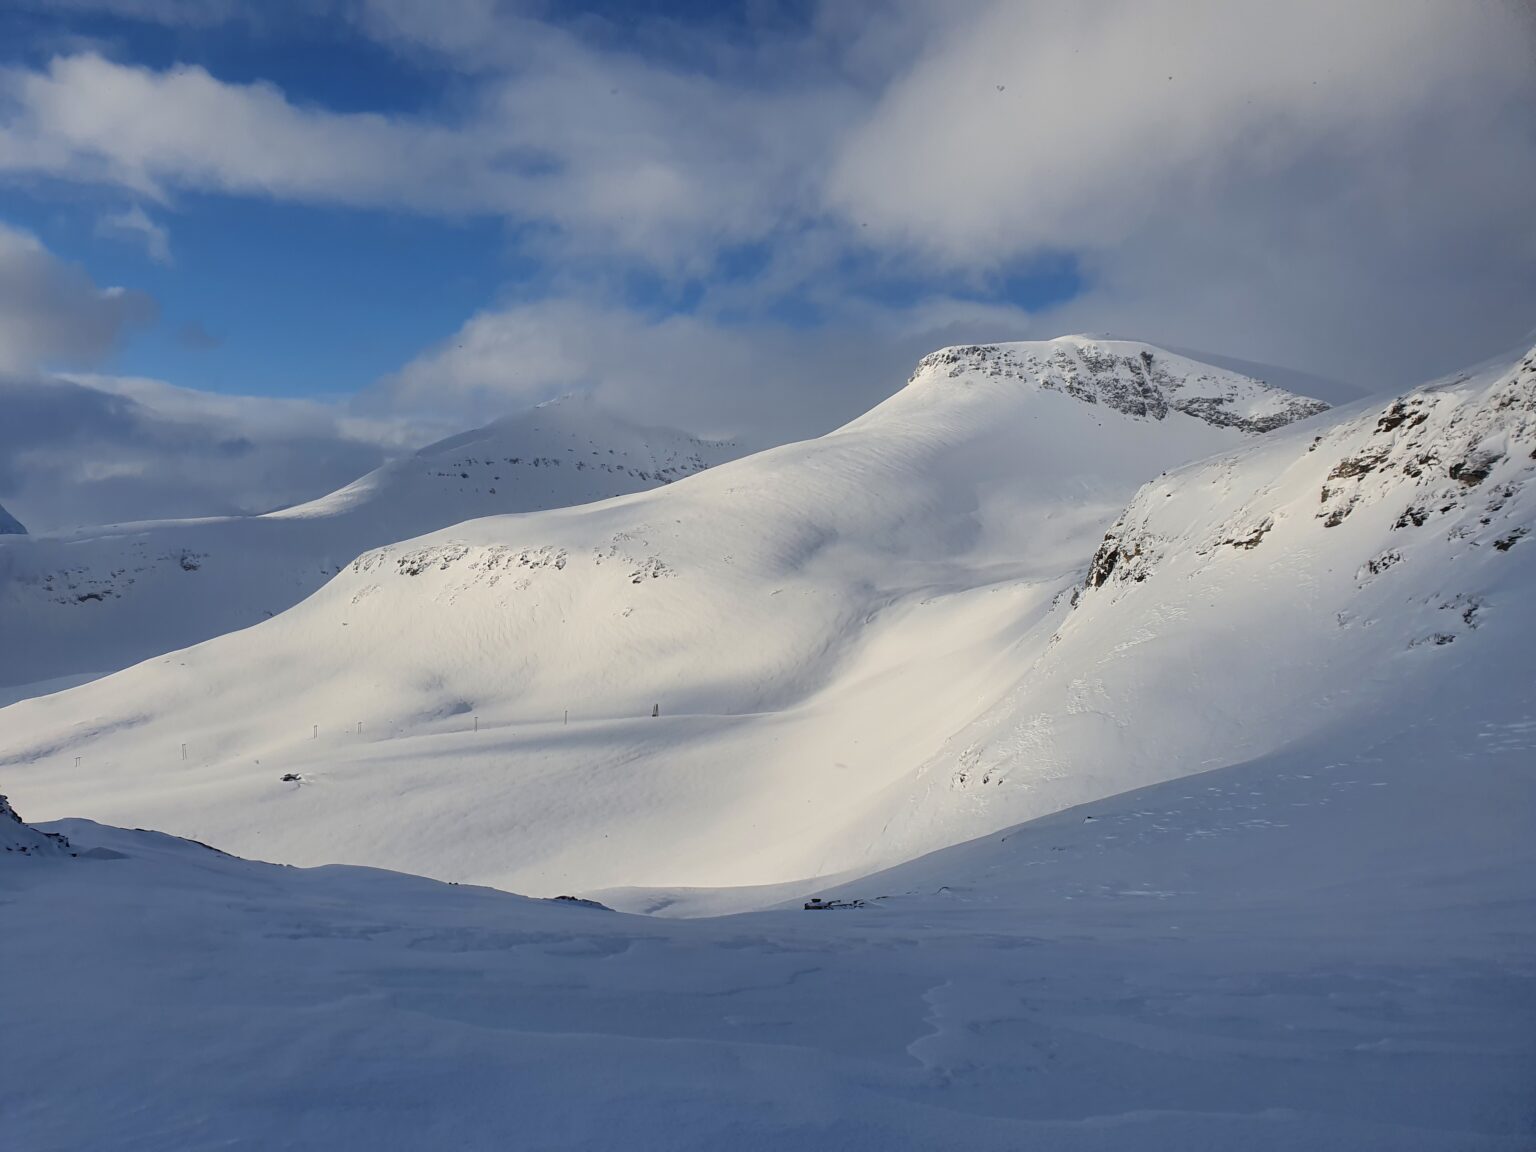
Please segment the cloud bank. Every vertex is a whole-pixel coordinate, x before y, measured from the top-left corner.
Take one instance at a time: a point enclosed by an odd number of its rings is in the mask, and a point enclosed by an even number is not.
[[[434,428],[350,415],[343,408],[321,402],[218,396],[147,380],[92,376],[56,377],[0,376],[0,502],[35,533],[146,519],[263,512],[336,489],[409,447],[433,437]]]
[[[341,111],[311,104],[266,82],[234,83],[193,64],[155,69],[90,49],[8,69],[0,78],[0,178],[35,187],[60,182],[114,190],[148,206],[202,193],[504,221],[541,270],[538,292],[515,288],[360,398],[364,411],[425,412],[469,422],[569,389],[592,389],[623,408],[708,431],[776,437],[816,433],[880,399],[935,342],[1108,332],[1295,366],[1376,389],[1422,380],[1521,340],[1536,322],[1536,18],[1526,3],[1114,0],[813,5],[791,20],[749,4],[714,22],[470,0],[439,8],[394,0],[337,0],[316,12],[421,69],[454,78],[449,96],[408,113]],[[0,322],[12,368],[109,344],[133,318],[130,303],[54,271],[78,331]],[[117,13],[191,26],[253,18],[240,5],[114,0]],[[1022,302],[1007,287],[1023,270],[1067,259],[1081,284],[1064,299]],[[142,208],[117,223],[169,257],[170,241]],[[625,289],[638,276],[658,286],[648,302]]]
[[[59,260],[30,234],[0,224],[0,372],[28,371],[40,364],[90,365],[109,353],[129,330],[154,319],[155,303],[145,294],[118,288],[99,288],[83,270]]]

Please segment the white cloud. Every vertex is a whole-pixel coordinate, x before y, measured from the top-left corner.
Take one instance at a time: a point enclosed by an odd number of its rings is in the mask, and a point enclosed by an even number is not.
[[[153,301],[143,294],[118,288],[98,288],[83,270],[60,261],[32,235],[0,224],[0,372],[29,371],[43,363],[82,365],[96,362],[108,354],[131,327],[150,321],[156,312]]]
[[[891,85],[841,153],[827,183],[828,200],[882,246],[940,266],[973,272],[1043,251],[1072,251],[1085,271],[1086,293],[1043,318],[1052,328],[1107,330],[1296,364],[1378,386],[1401,384],[1478,358],[1529,329],[1536,306],[1536,15],[1518,5],[1450,5],[1424,0],[1306,0],[1285,4],[1204,0],[1096,0],[1074,5],[998,3],[968,8]]]
[[[657,265],[696,266],[721,245],[760,237],[802,210],[808,194],[807,157],[826,153],[852,109],[837,88],[812,84],[776,92],[746,92],[707,77],[674,73],[629,57],[595,53],[564,34],[546,28],[526,65],[484,84],[469,109],[455,120],[334,112],[295,104],[269,83],[228,84],[196,66],[158,72],[89,53],[54,58],[43,71],[11,70],[3,79],[10,110],[0,123],[0,172],[113,184],[162,201],[181,189],[448,214],[481,213],[549,224],[563,230],[570,250],[617,249]]]
[[[145,379],[81,375],[64,377],[0,376],[0,501],[34,532],[143,519],[259,512],[317,496],[348,483],[392,455],[440,435],[441,427],[396,419],[365,417],[335,403],[208,394]]]
[[[0,137],[0,169],[112,183],[161,199],[175,188],[271,196],[282,199],[448,209],[479,207],[485,181],[495,175],[489,157],[479,155],[472,139],[426,122],[399,121],[375,114],[342,114],[297,107],[271,84],[224,84],[199,67],[176,67],[163,72],[115,63],[93,53],[55,58],[44,71],[11,70],[4,81],[13,110]]]
[[[456,412],[467,425],[568,392],[586,392],[640,421],[687,428],[701,434],[735,438],[753,448],[823,433],[865,411],[901,385],[918,357],[938,346],[981,339],[1013,338],[1029,333],[1032,321],[1022,311],[1002,306],[939,299],[896,310],[849,307],[832,323],[811,331],[768,323],[733,325],[708,314],[647,318],[623,307],[570,299],[549,299],[482,312],[468,321],[460,332],[384,380],[360,400],[364,408],[393,412]]]
[[[156,263],[171,264],[171,257],[168,231],[148,216],[141,206],[136,204],[122,211],[105,215],[97,220],[97,235],[130,240],[142,244],[147,255]]]
[[[822,5],[804,25],[753,27],[745,46],[718,32],[659,22],[626,39],[597,17],[556,25],[541,6],[465,0],[444,11],[400,0],[340,4],[357,29],[424,65],[458,71],[453,100],[418,116],[341,113],[301,103],[268,84],[230,84],[198,68],[151,69],[81,53],[6,74],[0,114],[0,172],[110,184],[156,200],[192,189],[306,202],[497,215],[524,225],[558,298],[486,312],[466,325],[463,342],[425,353],[376,392],[427,407],[436,386],[465,411],[575,383],[628,393],[721,423],[765,420],[802,427],[852,406],[825,393],[872,396],[866,366],[879,362],[893,385],[917,340],[1018,337],[1106,329],[1386,384],[1427,376],[1518,338],[1536,310],[1536,24],[1522,4],[1455,5],[1434,1],[1113,0]],[[911,285],[966,283],[979,294],[1016,263],[1065,251],[1084,270],[1085,294],[1042,316],[939,297],[911,307],[863,303],[850,264],[872,265]],[[721,254],[748,243],[769,251],[763,273],[712,285],[696,314],[657,321],[612,304],[614,283],[632,269],[707,280]],[[765,321],[783,301],[814,303],[829,319],[811,333]],[[135,3],[159,19],[213,19],[223,8]]]
[[[969,8],[888,88],[871,116],[850,139],[828,181],[830,200],[880,232],[946,259],[983,262],[1044,247],[1108,247],[1187,196],[1203,200],[1230,178],[1281,178],[1295,163],[1322,155],[1357,165],[1361,153],[1400,152],[1404,127],[1431,129],[1419,145],[1437,150],[1448,121],[1479,111],[1532,83],[1530,25],[1495,5],[1457,6],[1423,0],[1294,0],[1283,5],[1246,0],[1087,0],[1071,5],[998,3]]]

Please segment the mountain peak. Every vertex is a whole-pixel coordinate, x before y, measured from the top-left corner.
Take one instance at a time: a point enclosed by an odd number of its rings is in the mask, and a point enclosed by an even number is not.
[[[1256,379],[1139,342],[1070,335],[1046,341],[948,346],[921,359],[908,385],[946,379],[1021,381],[1043,390],[1057,391],[1135,418],[1162,420],[1178,412],[1213,426],[1234,428],[1249,433],[1266,432],[1328,409],[1326,402],[1290,393]]]

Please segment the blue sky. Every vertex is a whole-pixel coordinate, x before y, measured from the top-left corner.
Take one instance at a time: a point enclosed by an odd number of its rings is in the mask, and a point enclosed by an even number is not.
[[[306,5],[207,0],[18,0],[0,12],[0,217],[29,263],[11,279],[30,319],[0,325],[0,368],[13,372],[82,367],[223,394],[338,398],[364,412],[423,412],[462,423],[579,387],[641,412],[717,432],[770,425],[772,435],[805,434],[852,415],[900,384],[909,361],[939,343],[1103,331],[1292,365],[1381,387],[1482,356],[1528,331],[1536,305],[1531,24],[1513,3],[1467,15],[1448,6],[1387,3],[1220,6],[1104,0],[1073,6],[980,0],[974,5],[772,3],[338,0]]]
[[[424,348],[449,339],[475,308],[495,299],[534,299],[550,288],[545,260],[525,242],[526,229],[516,217],[475,210],[446,215],[281,202],[248,195],[179,194],[153,216],[168,234],[169,257],[154,258],[140,237],[100,228],[97,221],[136,202],[114,188],[82,187],[45,179],[8,189],[4,216],[39,237],[59,256],[90,269],[97,282],[142,288],[159,303],[158,323],[126,340],[110,362],[114,371],[178,381],[209,391],[273,395],[353,393],[393,370]],[[62,47],[87,47],[154,72],[195,64],[228,85],[272,84],[291,102],[340,112],[421,115],[453,103],[465,80],[458,72],[355,34],[346,21],[271,13],[259,22],[167,23],[90,10],[0,13],[0,42],[10,47],[4,63],[42,69]],[[893,270],[855,247],[837,262],[844,290],[898,308],[935,293],[1032,309],[1068,300],[1082,287],[1071,255],[1044,251],[985,273]],[[561,26],[583,29],[607,46],[635,52],[668,43],[667,29],[685,24],[693,37],[749,35],[757,23],[742,5],[680,3],[557,5],[547,12]],[[629,308],[651,317],[693,312],[710,284],[745,284],[769,262],[768,243],[722,245],[707,269],[681,277],[629,266],[607,290]],[[819,326],[826,310],[794,292],[722,313],[721,323],[746,323],[757,316],[792,328]],[[814,10],[807,5],[786,5],[769,21],[779,34],[804,30]],[[708,65],[689,52],[678,52],[678,66]]]

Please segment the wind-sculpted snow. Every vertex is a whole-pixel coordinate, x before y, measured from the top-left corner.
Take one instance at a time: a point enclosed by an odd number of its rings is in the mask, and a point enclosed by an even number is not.
[[[731,445],[706,443],[676,431],[641,427],[614,418],[587,402],[572,397],[452,438],[384,467],[320,500],[266,515],[124,525],[12,541],[0,550],[0,627],[12,650],[0,655],[0,686],[105,672],[270,618],[314,591],[365,550],[485,515],[563,507],[668,484],[733,454]]]

